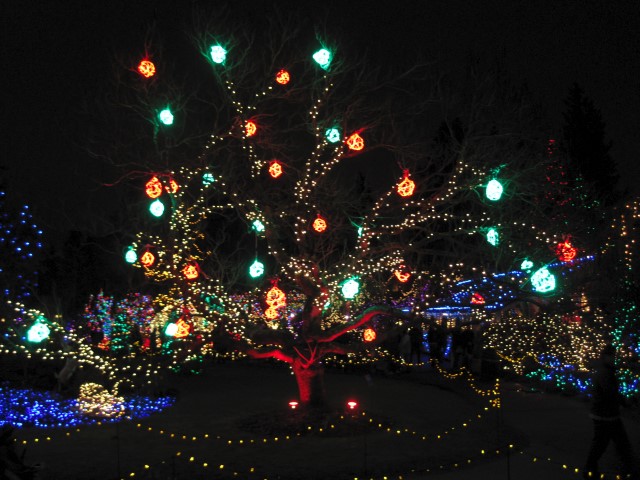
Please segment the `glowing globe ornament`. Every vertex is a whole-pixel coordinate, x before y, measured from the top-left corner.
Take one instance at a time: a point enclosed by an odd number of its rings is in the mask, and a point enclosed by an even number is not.
[[[155,201],[150,204],[149,210],[152,215],[156,217],[160,217],[163,215],[165,208],[164,204],[158,199],[155,200]]]
[[[283,171],[281,164],[276,160],[273,160],[270,164],[269,169],[269,173],[273,179],[280,177],[282,175]]]
[[[249,273],[252,278],[256,278],[264,274],[264,264],[259,261],[256,259],[249,269]]]
[[[211,173],[204,173],[202,177],[202,182],[204,186],[208,186],[214,183],[215,182],[215,178],[213,174]]]
[[[219,45],[213,45],[210,50],[210,56],[213,62],[217,64],[222,64],[225,62],[227,54],[227,50]]]
[[[325,133],[325,137],[329,143],[336,143],[340,141],[341,139],[341,135],[339,129],[335,127],[330,128],[326,129]]]
[[[363,138],[357,133],[353,133],[346,141],[347,145],[350,150],[357,151],[361,151],[364,147],[365,143]]]
[[[342,294],[345,299],[350,300],[354,298],[358,294],[360,286],[359,281],[355,278],[350,278],[342,284],[341,289]]]
[[[164,332],[166,336],[174,337],[178,330],[178,327],[176,323],[168,323],[166,327]]]
[[[415,182],[409,178],[409,171],[404,169],[404,176],[402,181],[397,186],[397,193],[403,197],[407,197],[413,195],[415,188]]]
[[[182,272],[186,279],[189,280],[194,280],[198,278],[199,274],[198,266],[195,264],[188,264],[183,268]]]
[[[252,229],[258,233],[261,233],[265,231],[265,227],[263,223],[258,219],[257,219],[252,222]]]
[[[144,59],[139,64],[137,68],[138,72],[144,77],[149,78],[156,74],[156,68],[154,64],[150,60]]]
[[[145,191],[148,197],[152,199],[156,199],[161,195],[163,190],[161,181],[155,176],[146,183],[145,187]]]
[[[247,137],[250,137],[256,134],[257,130],[257,126],[255,122],[251,121],[247,121],[245,125],[245,132]]]
[[[531,280],[532,285],[535,291],[539,293],[547,293],[555,290],[556,286],[556,278],[545,266],[539,269],[532,275]]]
[[[314,221],[312,225],[313,229],[317,232],[320,233],[324,232],[327,228],[327,224],[326,220],[319,215],[318,215],[316,219]]]
[[[376,334],[375,330],[371,328],[366,328],[363,332],[363,340],[366,342],[371,342],[375,340],[377,335]]]
[[[138,258],[137,254],[134,247],[130,246],[127,250],[125,254],[125,261],[130,264],[132,264],[136,262]]]
[[[152,266],[155,262],[155,258],[154,254],[149,251],[145,251],[141,257],[140,258],[140,262],[144,267],[148,268]]]
[[[491,179],[493,180],[489,181],[486,187],[485,194],[488,199],[492,201],[498,201],[502,197],[503,191],[503,187],[501,183],[495,179]]]
[[[499,235],[498,231],[494,228],[490,228],[487,233],[486,236],[487,242],[493,246],[497,246],[499,243]]]
[[[329,67],[332,59],[332,55],[330,51],[325,48],[322,48],[314,53],[312,57],[317,64],[324,70],[327,70]]]
[[[282,69],[276,73],[276,82],[280,84],[281,85],[285,85],[289,83],[290,79],[290,75],[288,71],[284,69]]]
[[[27,332],[27,340],[31,343],[40,343],[50,336],[50,328],[46,324],[42,322],[41,318],[38,318],[35,323],[31,326]]]
[[[168,126],[172,125],[174,122],[174,116],[170,109],[166,108],[161,111],[158,115],[159,120],[165,125]]]
[[[530,271],[533,267],[534,265],[532,261],[528,259],[524,259],[520,266],[520,268],[521,270],[526,271]]]

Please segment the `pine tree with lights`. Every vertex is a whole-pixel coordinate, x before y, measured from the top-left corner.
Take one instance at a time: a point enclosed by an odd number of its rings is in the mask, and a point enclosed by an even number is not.
[[[135,164],[126,177],[139,188],[139,208],[149,208],[142,229],[125,248],[125,260],[163,287],[153,328],[181,359],[180,348],[191,353],[216,345],[222,338],[234,340],[237,349],[250,357],[278,359],[290,365],[296,377],[302,405],[324,405],[323,364],[327,359],[374,351],[397,329],[406,327],[445,286],[469,276],[489,276],[519,268],[524,259],[531,263],[530,274],[500,278],[531,294],[549,288],[550,274],[542,277],[541,286],[532,286],[533,273],[555,258],[553,247],[560,237],[535,224],[547,218],[534,203],[544,185],[545,140],[530,125],[534,114],[508,86],[467,71],[460,96],[418,65],[400,72],[369,59],[351,67],[336,46],[272,25],[250,38],[207,32],[196,37],[202,63],[208,63],[212,80],[181,92],[160,52],[148,46],[143,59],[132,62],[128,81],[133,95],[121,103],[129,113],[124,131],[136,140],[111,143],[126,146],[110,154],[122,164]],[[388,302],[390,291],[396,291],[403,301]],[[183,74],[183,87],[188,87],[193,77]]]
[[[0,245],[2,253],[2,261],[0,265],[0,296],[3,300],[26,301],[30,300],[36,292],[38,285],[38,269],[40,258],[40,251],[43,245],[43,232],[36,224],[28,205],[24,205],[16,212],[11,211],[6,202],[6,191],[0,184]]]

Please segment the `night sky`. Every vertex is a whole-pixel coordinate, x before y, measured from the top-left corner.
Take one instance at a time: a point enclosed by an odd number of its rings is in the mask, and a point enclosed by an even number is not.
[[[332,27],[353,36],[354,44],[397,49],[403,59],[419,51],[443,68],[465,62],[470,54],[489,59],[504,53],[514,80],[524,82],[548,110],[551,128],[561,125],[564,99],[572,83],[577,82],[602,113],[609,139],[613,141],[612,156],[618,163],[623,185],[638,193],[640,138],[640,6],[636,0],[597,1],[439,0],[375,2],[351,1],[338,2],[246,1],[232,3],[241,20],[249,17],[240,10],[261,6],[262,11],[294,4],[317,5]],[[216,2],[140,1],[46,1],[4,0],[1,7],[3,84],[2,93],[2,152],[0,164],[7,169],[2,175],[13,204],[29,203],[37,222],[56,239],[63,238],[69,228],[100,228],[97,218],[109,210],[110,189],[101,186],[114,180],[117,173],[85,152],[82,124],[93,99],[105,86],[105,79],[113,75],[113,54],[144,50],[140,40],[150,20],[157,19],[160,29],[179,29],[182,21],[190,17],[192,5],[212,5]]]

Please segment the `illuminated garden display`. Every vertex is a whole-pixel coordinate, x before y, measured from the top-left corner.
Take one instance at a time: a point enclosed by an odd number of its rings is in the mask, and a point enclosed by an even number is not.
[[[422,113],[407,117],[402,105],[423,105],[416,92],[404,97],[399,86],[404,75],[379,73],[354,90],[352,80],[362,78],[366,63],[350,65],[326,39],[302,56],[279,44],[277,58],[263,58],[254,47],[248,51],[232,37],[216,36],[216,41],[208,44],[210,31],[201,36],[203,57],[216,81],[207,92],[218,113],[202,124],[199,145],[178,140],[182,133],[163,120],[165,126],[148,132],[146,124],[133,125],[151,140],[149,149],[159,149],[157,157],[171,158],[170,167],[150,156],[136,173],[146,172],[144,181],[135,180],[142,195],[152,198],[151,216],[140,213],[140,229],[131,245],[124,246],[129,263],[165,289],[154,302],[167,320],[163,326],[156,316],[157,329],[169,338],[177,362],[183,351],[215,352],[219,334],[233,339],[236,351],[255,358],[272,358],[290,364],[298,382],[301,405],[323,404],[322,360],[377,349],[394,330],[421,320],[426,308],[436,300],[435,292],[464,279],[518,268],[525,255],[535,267],[512,281],[517,290],[532,296],[550,294],[551,282],[533,274],[555,259],[553,248],[568,236],[566,231],[555,231],[542,212],[531,208],[530,192],[543,192],[546,177],[535,174],[537,166],[549,162],[542,133],[537,142],[519,142],[519,133],[532,139],[526,115],[510,117],[472,105],[442,103],[442,109],[456,111],[466,129],[457,146],[444,137],[431,154],[429,135],[415,135]],[[156,78],[140,108],[174,104],[171,98],[154,99],[154,88],[163,82]],[[199,118],[207,119],[207,102],[176,109],[178,119],[200,108]],[[362,171],[372,161],[387,165],[390,177]],[[366,195],[354,185],[358,174],[376,184]],[[475,308],[489,311],[493,304],[478,291],[474,301]],[[393,88],[383,95],[377,88],[387,84]],[[264,45],[277,44],[278,39],[264,38]],[[443,131],[453,131],[444,116]],[[502,129],[511,133],[496,142]],[[425,72],[416,75],[428,82]],[[477,267],[493,263],[491,269]]]

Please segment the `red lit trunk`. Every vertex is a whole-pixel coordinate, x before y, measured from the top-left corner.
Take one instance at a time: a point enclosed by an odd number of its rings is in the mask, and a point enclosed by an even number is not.
[[[304,368],[301,360],[295,359],[293,365],[293,369],[299,389],[299,400],[302,406],[317,407],[324,407],[326,404],[326,398],[324,382],[324,369],[322,365],[315,363],[308,368]]]

